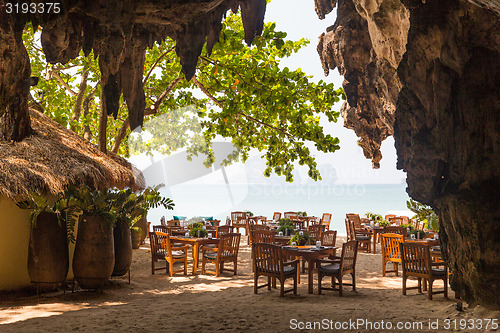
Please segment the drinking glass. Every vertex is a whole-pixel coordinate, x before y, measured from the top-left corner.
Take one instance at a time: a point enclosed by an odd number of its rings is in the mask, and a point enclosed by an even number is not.
[[[298,244],[295,242],[291,242],[291,246],[295,246]]]
[[[303,231],[299,231],[299,235],[303,235]]]
[[[321,247],[321,241],[316,241],[316,247],[319,248]]]
[[[411,234],[410,237],[413,241],[415,238],[415,234]]]
[[[283,236],[283,232],[281,230],[278,234],[278,236],[282,237]]]
[[[185,235],[185,237],[189,237],[189,232],[186,232]]]
[[[212,237],[212,233],[208,233],[208,238],[211,239]]]

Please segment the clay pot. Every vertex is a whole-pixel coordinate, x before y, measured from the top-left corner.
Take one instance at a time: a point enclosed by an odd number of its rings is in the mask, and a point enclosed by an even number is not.
[[[132,260],[132,244],[131,233],[128,221],[117,221],[113,231],[114,236],[114,240],[115,262],[113,271],[112,276],[123,276],[129,271]]]
[[[110,278],[113,271],[115,261],[114,246],[114,239],[111,224],[98,216],[82,216],[79,225],[73,260],[73,270],[75,278],[82,289],[97,289],[102,288],[103,284]]]
[[[132,248],[135,249],[139,249],[141,242],[141,232],[136,230],[137,229],[131,229],[131,238]]]
[[[69,257],[66,230],[66,226],[63,222],[59,226],[57,215],[53,213],[42,212],[38,216],[34,227],[31,228],[28,255],[28,271],[31,282],[38,284],[38,288],[45,290],[55,289],[63,283],[67,277],[69,266]]]
[[[137,227],[141,228],[140,239],[140,244],[143,244],[146,237],[147,237],[148,231],[148,227],[147,218],[148,217],[144,216],[142,218],[137,221],[134,225],[134,227]]]

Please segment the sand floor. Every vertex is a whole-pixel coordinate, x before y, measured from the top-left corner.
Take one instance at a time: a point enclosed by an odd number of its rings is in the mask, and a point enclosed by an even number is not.
[[[409,291],[407,296],[402,295],[400,278],[391,274],[382,278],[380,247],[377,254],[359,252],[357,267],[357,293],[347,288],[342,298],[336,292],[328,291],[318,296],[316,282],[314,288],[315,294],[307,294],[307,276],[302,274],[297,296],[289,294],[279,298],[279,289],[260,289],[258,295],[253,294],[253,275],[251,269],[250,251],[246,243],[246,237],[242,237],[237,276],[226,273],[221,277],[198,275],[168,277],[163,270],[151,275],[151,256],[147,243],[134,252],[131,274],[133,283],[128,284],[126,278],[113,278],[106,286],[104,293],[78,290],[74,292],[46,294],[39,298],[32,295],[18,294],[2,295],[0,302],[0,332],[70,332],[74,331],[93,332],[213,332],[217,331],[238,332],[258,331],[265,332],[305,331],[300,328],[314,328],[314,321],[323,324],[315,327],[337,332],[473,332],[496,330],[459,329],[464,319],[470,319],[499,318],[499,312],[492,312],[479,307],[469,307],[464,303],[464,311],[458,311],[450,288],[448,301],[441,295],[435,295],[434,300],[429,301],[426,294],[417,294],[416,290]],[[442,289],[442,282],[436,281],[435,288]],[[358,320],[366,320],[358,326],[353,325]],[[416,281],[410,281],[410,285],[416,285]]]

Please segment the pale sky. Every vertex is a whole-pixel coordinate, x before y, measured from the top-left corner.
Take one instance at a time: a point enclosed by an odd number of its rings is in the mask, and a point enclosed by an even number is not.
[[[314,80],[322,80],[334,83],[336,87],[340,87],[343,79],[336,70],[330,72],[329,76],[325,78],[316,49],[318,38],[328,27],[334,24],[336,16],[336,9],[323,20],[319,19],[314,9],[314,0],[273,0],[268,5],[265,18],[266,22],[276,22],[276,29],[288,32],[288,39],[297,40],[304,37],[310,40],[309,45],[291,58],[282,60],[282,64],[294,69],[300,68],[306,73],[314,76]],[[385,140],[382,145],[382,152],[383,156],[379,169],[374,171],[371,167],[371,161],[366,159],[357,143],[358,138],[352,130],[344,128],[341,117],[336,124],[325,123],[325,131],[340,139],[340,150],[332,154],[327,154],[316,155],[319,164],[331,164],[337,169],[338,179],[337,183],[401,183],[406,177],[404,172],[396,169],[396,153],[392,136]],[[336,106],[336,110],[340,110],[341,102]]]

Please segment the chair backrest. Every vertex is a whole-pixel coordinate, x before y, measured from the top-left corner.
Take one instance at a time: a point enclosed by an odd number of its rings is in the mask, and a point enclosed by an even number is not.
[[[341,258],[340,269],[343,274],[351,272],[354,270],[356,263],[358,245],[357,247],[358,242],[356,240],[352,240],[347,242],[342,245],[342,251]]]
[[[282,251],[281,247],[273,244],[263,243],[259,243],[255,242],[252,244],[253,258],[253,263],[255,272],[266,272],[266,273],[279,275],[283,270],[283,258]]]
[[[156,232],[161,232],[169,234],[171,233],[170,227],[165,226],[161,225],[154,225],[153,227],[153,231]]]
[[[406,238],[407,236],[407,228],[403,227],[395,226],[388,226],[384,227],[384,233],[400,234],[401,235]]]
[[[234,227],[230,225],[222,225],[224,226],[220,226],[216,227],[216,238],[220,238],[223,235],[228,234],[233,232]]]
[[[324,231],[321,236],[321,245],[324,246],[335,246],[336,242],[337,231],[335,230],[326,230],[328,231]]]
[[[381,240],[382,256],[387,259],[401,259],[400,252],[399,244],[404,242],[404,236],[400,234],[392,233],[385,233],[381,235]]]
[[[170,235],[167,233],[159,232],[155,232],[156,236],[157,234],[158,243],[162,245],[160,246],[163,248],[163,252],[167,255],[165,256],[171,257],[172,255],[172,248],[170,239]]]
[[[222,221],[218,220],[210,220],[212,221],[207,221],[210,225],[215,227],[220,225],[220,222]]]
[[[355,234],[353,229],[353,225],[352,221],[351,221],[347,218],[346,217],[345,222],[347,237],[347,241],[354,240],[355,240]]]
[[[252,230],[251,233],[252,244],[255,243],[262,243],[275,244],[276,242],[275,238],[277,233],[271,230]]]
[[[166,253],[163,247],[160,238],[162,237],[155,232],[150,232],[149,234],[150,242],[151,252],[153,259],[164,259],[166,255]]]
[[[221,259],[236,258],[238,254],[241,234],[239,233],[231,233],[223,235],[219,238],[219,243],[218,247],[217,256]]]
[[[318,225],[313,225],[309,226],[309,232],[310,234],[316,241],[321,240],[321,236],[325,228],[325,226],[320,224]]]
[[[293,220],[297,220],[299,219],[298,212],[284,212],[284,218],[287,218]]]
[[[180,221],[178,220],[168,220],[167,222],[167,226],[180,226]]]
[[[281,212],[274,212],[272,220],[275,221],[279,220],[281,217]]]
[[[401,217],[391,217],[387,220],[392,224],[393,223],[397,225],[398,226],[402,224],[403,224],[403,218]]]
[[[252,244],[253,240],[253,231],[262,230],[269,230],[270,228],[269,226],[263,225],[253,224],[249,224],[249,244]]]
[[[395,217],[397,216],[393,214],[387,214],[389,215],[385,215],[384,219],[388,221],[389,221],[390,218]]]
[[[359,216],[359,214],[349,213],[347,215],[346,213],[346,218],[353,222],[354,229],[362,229],[361,220]]]
[[[247,218],[247,214],[246,212],[238,211],[234,211],[236,212],[231,212],[231,221],[233,225],[237,225],[246,224]]]
[[[329,229],[330,224],[331,220],[332,214],[328,213],[323,213],[320,224],[325,226],[326,229]]]
[[[407,241],[409,242],[403,242],[399,244],[400,248],[401,258],[403,270],[409,273],[414,276],[419,276],[424,277],[430,275],[431,271],[431,260],[430,255],[429,246],[426,244],[415,242]]]
[[[407,216],[400,216],[402,219],[403,224],[409,224],[410,222],[409,217]]]

